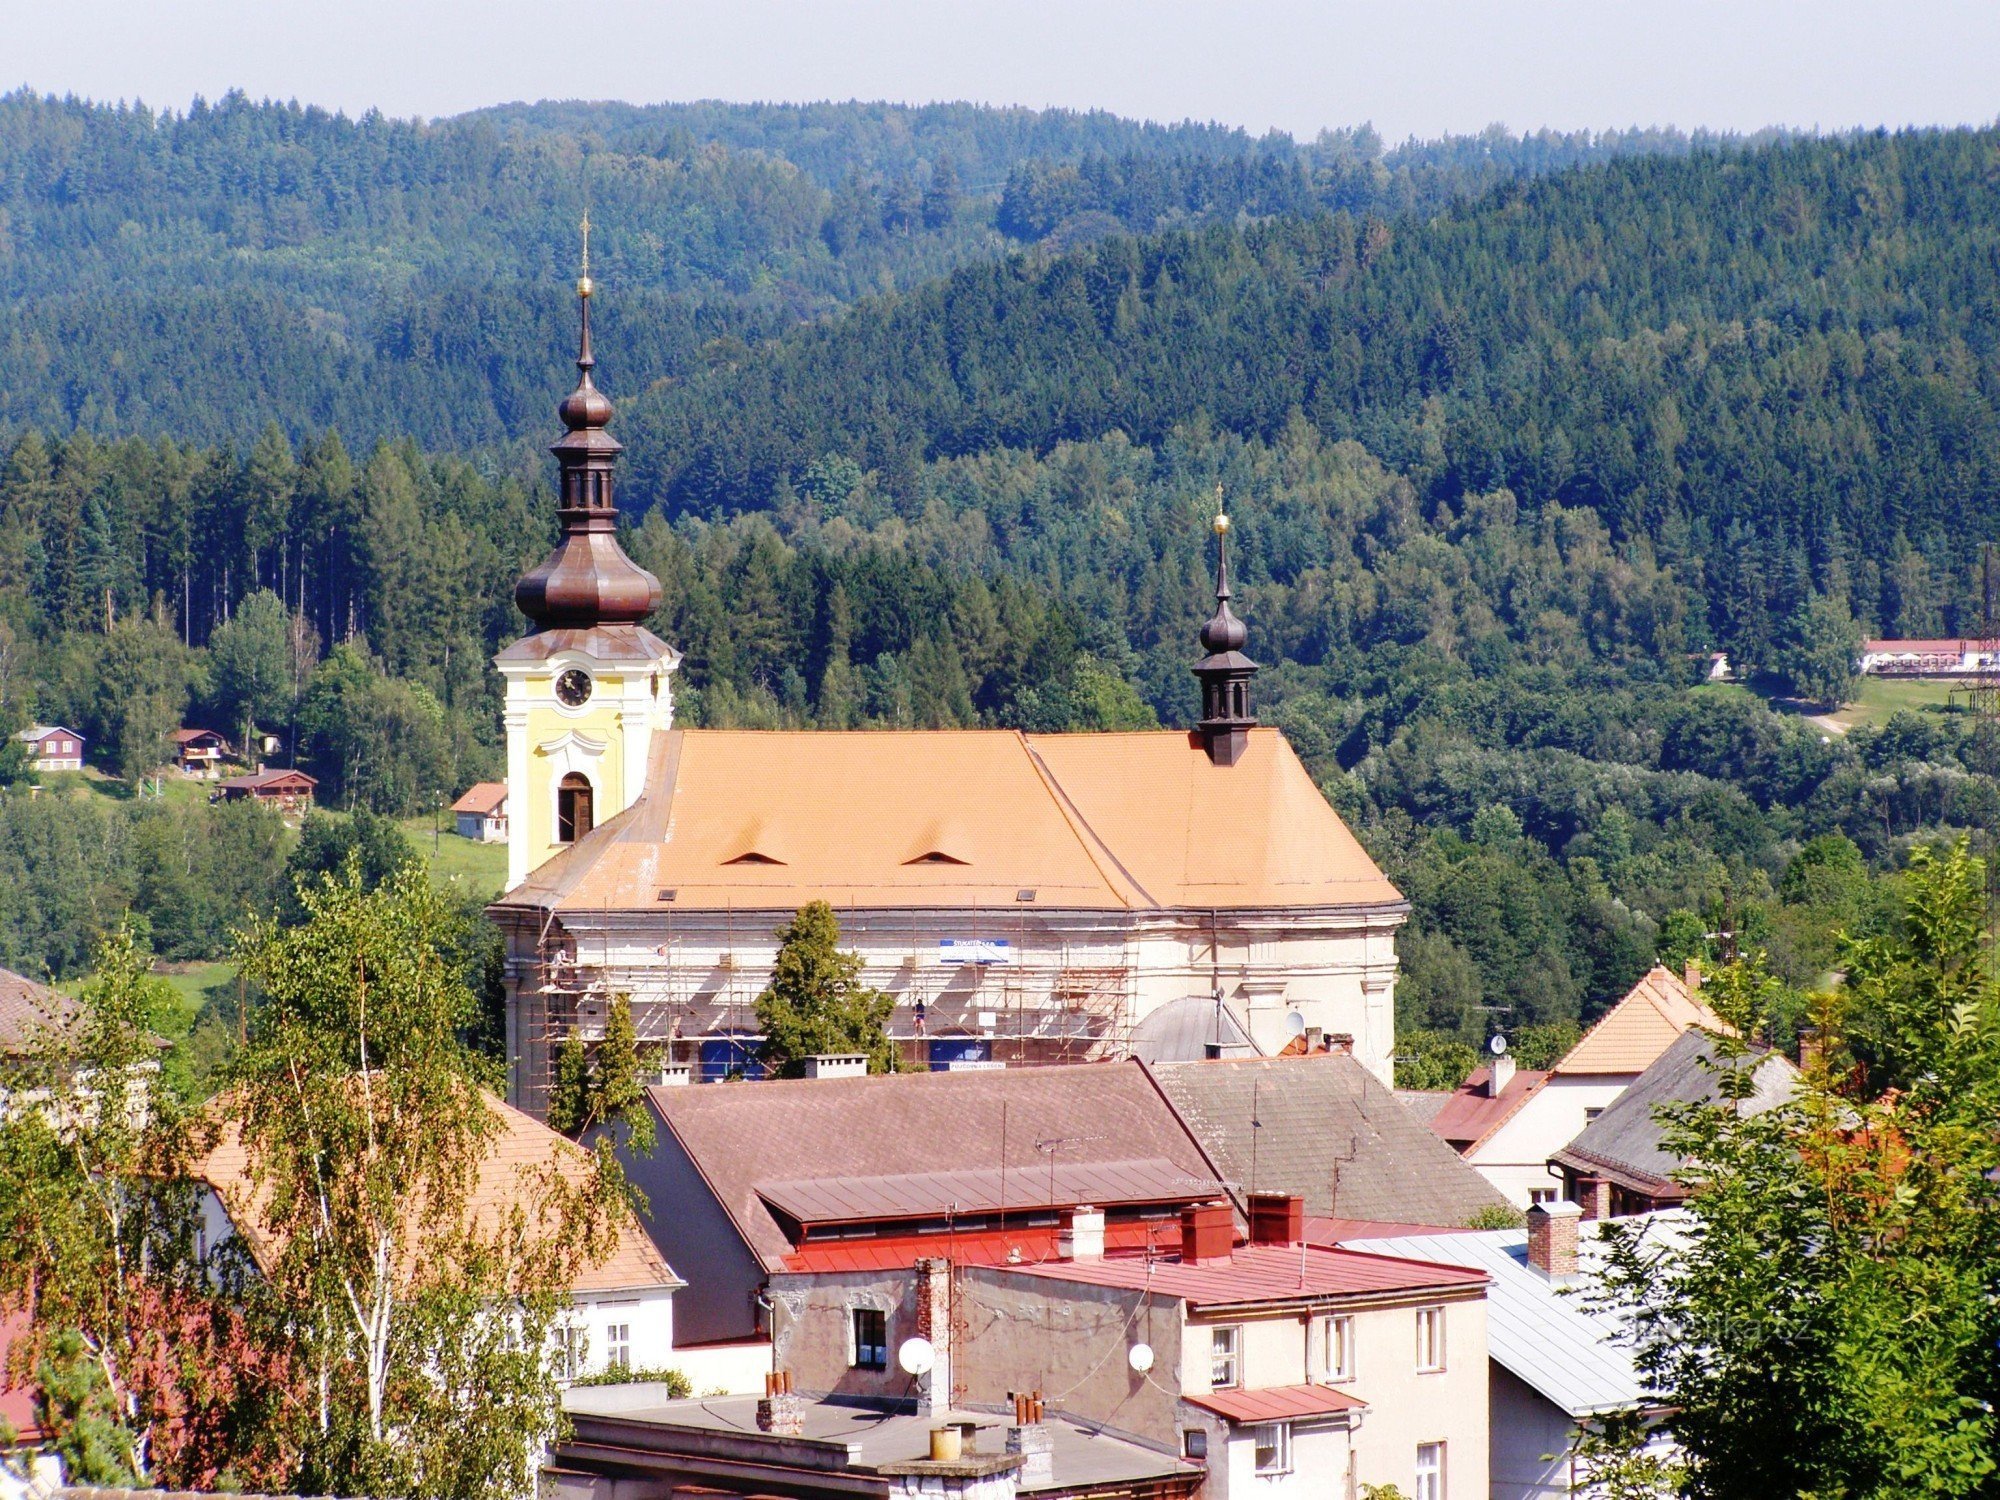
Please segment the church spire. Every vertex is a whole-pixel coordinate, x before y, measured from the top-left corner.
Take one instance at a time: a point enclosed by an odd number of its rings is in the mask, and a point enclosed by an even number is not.
[[[1199,639],[1206,653],[1193,667],[1202,689],[1202,716],[1196,727],[1214,764],[1233,765],[1247,747],[1249,731],[1256,722],[1250,711],[1249,684],[1258,669],[1255,662],[1242,653],[1247,641],[1247,626],[1231,611],[1226,538],[1231,522],[1220,506],[1221,491],[1218,485],[1218,511],[1211,525],[1218,542],[1215,614],[1202,626]]]
[[[617,544],[612,472],[622,445],[606,430],[614,412],[611,401],[595,387],[590,313],[596,287],[589,274],[589,221],[587,210],[582,223],[582,268],[577,283],[580,317],[577,386],[558,406],[566,432],[550,449],[558,461],[561,537],[552,553],[518,582],[516,604],[540,630],[640,623],[657,607],[662,593],[657,579],[631,561]]]

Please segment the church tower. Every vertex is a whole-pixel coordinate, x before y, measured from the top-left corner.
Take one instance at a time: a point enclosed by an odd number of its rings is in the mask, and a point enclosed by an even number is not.
[[[551,448],[558,462],[560,538],[548,557],[519,580],[514,600],[534,629],[494,658],[505,684],[509,834],[508,889],[517,886],[536,867],[636,801],[642,791],[653,737],[672,727],[671,677],[681,656],[641,624],[660,603],[660,582],[625,556],[616,538],[612,472],[622,445],[607,431],[613,404],[594,386],[590,315],[594,285],[588,273],[588,218],[578,288],[580,308],[579,384],[557,409],[566,432]]]
[[[1246,625],[1231,611],[1227,564],[1228,515],[1219,511],[1212,524],[1219,545],[1215,613],[1202,627],[1199,639],[1206,654],[1192,667],[1202,690],[1202,715],[1196,727],[1213,764],[1233,766],[1243,754],[1256,721],[1250,710],[1250,684],[1259,667],[1243,651],[1248,635]]]

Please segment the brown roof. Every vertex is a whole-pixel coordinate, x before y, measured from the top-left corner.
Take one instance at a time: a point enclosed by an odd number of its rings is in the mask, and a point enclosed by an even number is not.
[[[1481,1210],[1505,1205],[1501,1194],[1399,1103],[1393,1093],[1353,1057],[1340,1052],[1293,1057],[1228,1059],[1153,1066],[1152,1074],[1179,1116],[1241,1197],[1251,1192],[1279,1192],[1303,1197],[1307,1214],[1443,1226],[1461,1226]]]
[[[310,790],[317,786],[316,779],[304,772],[290,769],[270,769],[224,780],[217,785],[224,790],[236,789],[254,792],[275,791],[291,787]]]
[[[1733,1030],[1690,990],[1680,976],[1657,964],[1553,1067],[1557,1075],[1643,1074],[1685,1031],[1698,1026],[1713,1032],[1733,1034]]]
[[[1462,1152],[1470,1151],[1488,1139],[1542,1089],[1552,1073],[1518,1069],[1496,1098],[1487,1092],[1492,1069],[1483,1066],[1473,1072],[1459,1089],[1450,1094],[1428,1120],[1430,1131]]]
[[[199,728],[182,728],[173,731],[170,737],[173,744],[185,746],[202,740],[213,739],[220,743],[226,743],[223,736],[217,731]]]
[[[1325,800],[1281,733],[1259,728],[1236,766],[1215,766],[1194,736],[1180,732],[1038,735],[1009,731],[804,731],[678,730],[657,738],[640,801],[537,869],[504,902],[561,909],[657,909],[660,890],[672,889],[678,906],[788,910],[817,897],[842,908],[1012,906],[1026,890],[1037,908],[1100,908],[1401,906],[1402,899]]]
[[[473,785],[452,804],[452,811],[485,816],[498,811],[506,803],[508,788],[505,782],[481,782]]]
[[[760,1189],[779,1191],[811,1178],[900,1178],[896,1200],[909,1217],[942,1217],[955,1203],[950,1186],[918,1192],[922,1175],[1007,1169],[1006,1205],[1046,1207],[1051,1163],[1074,1169],[1140,1161],[1166,1164],[1184,1178],[1186,1201],[1215,1193],[1217,1173],[1135,1062],[1108,1062],[988,1072],[932,1073],[651,1088],[647,1096],[669,1134],[679,1143],[743,1238],[771,1271],[781,1270],[793,1246]]]
[[[1094,1261],[1057,1261],[1011,1268],[1026,1274],[1093,1285],[1137,1289],[1180,1298],[1197,1307],[1420,1291],[1467,1291],[1483,1288],[1489,1279],[1485,1271],[1353,1250],[1291,1245],[1237,1245],[1227,1259],[1184,1263],[1177,1257],[1161,1259],[1144,1255],[1110,1256]]]
[[[40,1028],[61,1023],[76,1012],[79,1004],[75,999],[9,970],[0,967],[0,1053],[18,1054],[24,1051]]]
[[[1217,1413],[1237,1426],[1365,1409],[1368,1403],[1356,1396],[1333,1386],[1310,1384],[1245,1390],[1226,1389],[1184,1397],[1189,1404]]]
[[[566,1177],[587,1171],[587,1155],[581,1147],[489,1093],[482,1096],[499,1123],[482,1160],[468,1207],[478,1223],[488,1214],[500,1214],[527,1200],[530,1178],[553,1160],[563,1164]],[[269,1265],[278,1248],[264,1228],[248,1160],[238,1127],[231,1123],[195,1171],[220,1197],[238,1233],[259,1265]],[[682,1284],[633,1216],[628,1214],[613,1252],[604,1262],[585,1268],[572,1285],[575,1291],[629,1290]]]
[[[1190,1196],[1189,1175],[1181,1165],[1162,1157],[1148,1160],[1080,1163],[1053,1161],[1045,1173],[1002,1173],[998,1168],[897,1173],[869,1176],[827,1176],[760,1184],[758,1194],[768,1204],[802,1224],[857,1223],[873,1220],[906,1220],[935,1214],[938,1204],[950,1204],[961,1214],[1088,1203],[1099,1206],[1185,1202]]]

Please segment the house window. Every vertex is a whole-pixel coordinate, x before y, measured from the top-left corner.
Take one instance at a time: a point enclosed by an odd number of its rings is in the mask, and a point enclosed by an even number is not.
[[[1416,1310],[1416,1366],[1419,1372],[1437,1372],[1445,1369],[1445,1309],[1441,1307],[1427,1307]]]
[[[559,783],[557,797],[557,843],[570,843],[588,834],[594,825],[593,814],[593,793],[589,781],[579,773],[572,772],[565,775]]]
[[[1240,1384],[1240,1327],[1224,1326],[1211,1329],[1211,1389],[1234,1388]]]
[[[1260,1476],[1276,1476],[1290,1473],[1292,1468],[1291,1455],[1291,1423],[1280,1422],[1257,1425],[1253,1430],[1254,1452],[1254,1472]]]
[[[853,1368],[873,1370],[886,1370],[888,1361],[887,1313],[881,1310],[856,1308],[852,1312],[853,1351]]]
[[[624,1370],[631,1368],[631,1331],[629,1323],[615,1323],[607,1326],[607,1368]]]
[[[1186,1458],[1192,1461],[1202,1462],[1206,1460],[1208,1448],[1208,1435],[1206,1430],[1198,1428],[1185,1429],[1183,1436],[1183,1451]]]
[[[1322,1318],[1320,1339],[1321,1361],[1319,1377],[1323,1383],[1349,1382],[1354,1376],[1354,1332],[1352,1316],[1338,1315]]]
[[[573,1325],[565,1325],[559,1329],[558,1366],[561,1380],[572,1381],[584,1374],[583,1361],[585,1346],[584,1331]]]
[[[1559,1189],[1552,1187],[1546,1188],[1530,1188],[1529,1193],[1531,1206],[1549,1204],[1559,1200]]]
[[[1604,1112],[1604,1107],[1596,1106],[1584,1108],[1584,1117],[1587,1124],[1596,1121]]]
[[[1418,1444],[1414,1500],[1445,1500],[1445,1443]]]

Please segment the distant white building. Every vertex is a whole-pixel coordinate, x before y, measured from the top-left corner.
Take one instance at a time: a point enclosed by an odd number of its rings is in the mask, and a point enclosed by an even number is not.
[[[502,782],[481,782],[475,784],[452,804],[456,833],[461,837],[483,843],[506,843],[509,837],[506,784]]]
[[[1913,677],[1969,675],[1994,669],[1999,654],[1976,639],[1889,639],[1864,640],[1858,667],[1863,674]]]
[[[39,772],[82,771],[85,742],[80,733],[62,726],[36,725],[18,733],[17,738],[27,745],[32,769]]]

